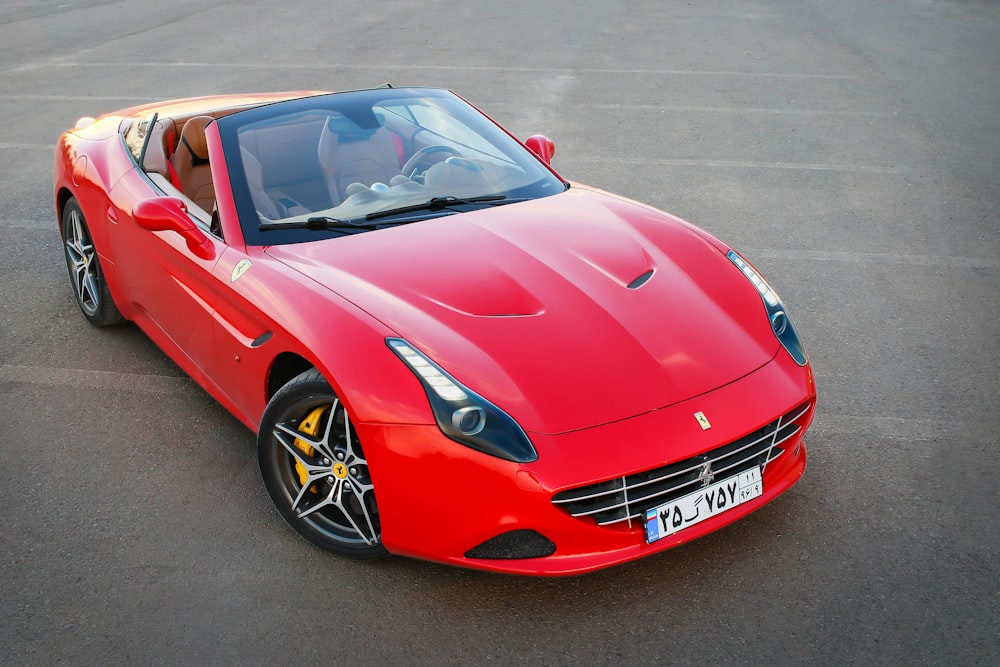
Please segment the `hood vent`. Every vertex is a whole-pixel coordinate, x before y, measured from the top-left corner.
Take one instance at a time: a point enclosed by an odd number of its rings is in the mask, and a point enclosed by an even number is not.
[[[643,285],[653,276],[654,270],[650,269],[640,275],[630,282],[627,286],[628,289],[633,290],[637,289]]]

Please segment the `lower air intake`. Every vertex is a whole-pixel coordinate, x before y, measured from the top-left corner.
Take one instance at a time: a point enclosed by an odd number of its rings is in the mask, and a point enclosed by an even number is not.
[[[506,560],[547,557],[555,553],[555,545],[548,538],[533,530],[521,529],[503,533],[482,543],[465,553],[465,557],[476,559],[497,559]]]

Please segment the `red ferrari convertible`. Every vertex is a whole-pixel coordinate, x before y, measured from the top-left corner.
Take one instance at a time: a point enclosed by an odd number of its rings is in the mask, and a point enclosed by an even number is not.
[[[99,327],[130,319],[203,387],[255,433],[264,484],[284,519],[302,536],[329,551],[360,560],[395,554],[487,570],[546,575],[581,573],[663,551],[744,517],[793,485],[805,468],[804,434],[814,415],[813,375],[783,303],[751,263],[713,236],[664,212],[560,178],[550,165],[554,144],[539,134],[521,143],[471,105],[447,90],[387,87],[340,93],[301,92],[187,99],[140,106],[81,121],[59,138],[54,167],[55,201],[72,289],[85,318]]]

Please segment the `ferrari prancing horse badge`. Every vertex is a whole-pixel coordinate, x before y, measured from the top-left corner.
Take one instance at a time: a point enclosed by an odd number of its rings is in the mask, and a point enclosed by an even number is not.
[[[706,416],[703,412],[700,411],[693,414],[698,422],[702,430],[707,430],[711,428],[711,424]]]
[[[242,259],[234,267],[231,274],[231,282],[234,283],[250,269],[251,265],[251,261],[247,259]]]

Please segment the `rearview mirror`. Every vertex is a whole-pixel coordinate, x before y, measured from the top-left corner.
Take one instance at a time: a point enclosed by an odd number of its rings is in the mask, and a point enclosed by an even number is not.
[[[554,142],[546,136],[539,134],[528,137],[525,141],[525,145],[547,164],[551,164],[551,160],[555,152]]]
[[[181,199],[174,197],[154,197],[140,202],[133,208],[133,218],[138,226],[150,231],[172,231],[181,235],[186,241],[189,250],[199,258],[209,260],[214,258],[214,248],[204,231],[197,226],[188,215],[186,205]]]

